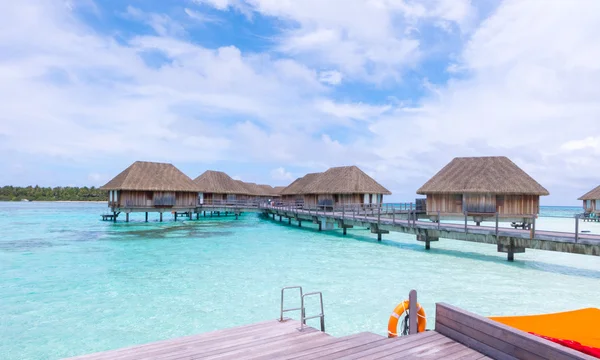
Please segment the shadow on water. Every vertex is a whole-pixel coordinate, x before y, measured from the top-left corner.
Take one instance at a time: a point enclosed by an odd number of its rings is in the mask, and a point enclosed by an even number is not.
[[[121,224],[115,224],[109,233],[111,236],[106,240],[114,240],[116,237],[121,238],[154,239],[159,239],[179,237],[188,238],[207,238],[231,236],[235,231],[216,231],[206,230],[215,228],[230,229],[241,225],[232,225],[224,223],[210,222],[212,223],[203,223],[195,221],[183,221],[176,223],[166,223],[157,227],[157,223]],[[130,228],[131,225],[138,226],[135,228]]]
[[[384,239],[380,242],[372,237],[349,232],[347,235],[343,235],[340,229],[324,231],[323,234],[332,237],[343,239],[351,239],[357,241],[366,242],[381,246],[388,246],[405,250],[420,252],[427,252],[433,255],[451,256],[457,258],[476,260],[496,263],[501,265],[523,269],[529,269],[564,275],[584,277],[595,279],[600,279],[600,270],[584,269],[563,265],[547,263],[534,260],[528,260],[511,262],[507,261],[505,257],[483,254],[474,252],[448,249],[435,248],[433,242],[431,250],[425,250],[424,244],[418,243],[413,244]],[[299,228],[295,227],[299,230],[318,232],[315,227],[305,227]],[[282,226],[288,226],[287,222],[281,222],[275,221],[274,224]],[[447,240],[450,241],[461,241],[459,240]],[[264,219],[272,220],[269,217]],[[485,244],[492,246],[491,244]]]

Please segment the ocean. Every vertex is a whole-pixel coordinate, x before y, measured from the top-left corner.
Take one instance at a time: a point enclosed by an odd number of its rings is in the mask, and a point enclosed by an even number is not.
[[[106,211],[106,203],[0,203],[0,359],[56,359],[187,335],[277,318],[279,314],[280,288],[300,284],[306,291],[322,291],[324,295],[326,328],[328,333],[338,336],[364,331],[386,334],[389,315],[397,303],[405,299],[411,289],[416,289],[432,326],[436,302],[446,302],[485,316],[543,313],[586,307],[600,307],[600,257],[531,250],[516,255],[512,264],[492,245],[441,239],[428,251],[410,235],[393,233],[385,236],[380,244],[367,229],[349,229],[346,237],[339,230],[318,232],[315,225],[303,223],[302,229],[246,212],[236,221],[232,216],[173,222],[169,214],[161,224],[157,214],[150,214],[151,223],[143,223],[143,214],[132,214],[130,223],[101,222],[99,215]],[[537,229],[574,231],[574,214],[582,211],[577,207],[542,207]],[[580,223],[580,229],[600,234],[600,223]],[[317,302],[308,302],[307,314],[317,313]],[[298,299],[290,296],[287,306],[296,307]]]

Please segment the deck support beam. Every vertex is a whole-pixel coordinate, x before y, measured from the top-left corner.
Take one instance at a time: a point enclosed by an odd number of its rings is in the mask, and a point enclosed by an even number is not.
[[[514,254],[517,253],[522,253],[526,252],[524,247],[516,246],[514,245],[514,241],[510,240],[508,244],[502,243],[498,243],[498,252],[508,253],[507,254],[507,261],[511,261],[510,262],[514,261]]]
[[[417,242],[418,241],[425,242],[425,248],[426,250],[430,250],[430,243],[433,241],[439,241],[439,236],[437,236],[432,232],[426,231],[424,232],[416,235]]]

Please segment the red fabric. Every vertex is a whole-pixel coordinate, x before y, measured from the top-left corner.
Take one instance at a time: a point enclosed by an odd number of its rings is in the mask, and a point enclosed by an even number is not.
[[[559,339],[546,336],[537,334],[532,332],[529,333],[545,339],[556,343],[573,349],[595,357],[600,358],[600,348],[592,347],[584,345],[576,341],[570,340]]]

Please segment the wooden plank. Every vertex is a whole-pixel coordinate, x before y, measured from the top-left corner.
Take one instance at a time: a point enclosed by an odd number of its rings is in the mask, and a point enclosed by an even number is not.
[[[136,346],[115,350],[92,354],[77,357],[71,359],[84,360],[90,360],[119,359],[126,358],[134,354],[144,354],[152,351],[184,346],[192,344],[198,344],[214,342],[224,339],[231,339],[237,336],[244,336],[244,335],[267,331],[276,328],[291,331],[301,324],[297,321],[291,321],[279,323],[276,319],[263,322],[234,328],[225,329],[207,333],[162,341]]]
[[[381,339],[382,336],[371,333],[360,333],[336,339],[336,341],[308,350],[294,354],[292,357],[288,357],[287,359],[303,359],[308,357],[315,356],[315,354],[319,354],[332,353],[346,348],[358,346],[376,341]]]
[[[287,334],[278,338],[260,339],[253,343],[246,346],[237,346],[232,348],[228,348],[223,351],[219,351],[202,354],[202,359],[210,360],[223,359],[238,359],[242,358],[246,359],[257,356],[271,355],[273,353],[278,351],[283,347],[301,344],[308,342],[312,344],[314,340],[323,337],[327,337],[329,342],[334,340],[325,334],[317,331],[313,332],[308,334],[304,333],[294,334]],[[193,355],[197,355],[195,352]]]
[[[408,349],[404,348],[393,348],[386,351],[377,355],[376,359],[386,360],[395,359],[400,357],[407,358],[422,354],[435,349],[439,347],[444,347],[455,342],[453,340],[443,336],[440,337],[430,342],[420,344],[416,344]]]
[[[442,316],[438,318],[436,314],[436,328],[438,323],[452,329],[481,343],[483,343],[506,354],[519,358],[537,360],[543,360],[544,358],[519,347],[498,337],[491,336],[477,329],[460,323]]]
[[[223,351],[223,349],[240,347],[249,345],[258,340],[262,340],[290,334],[303,334],[296,330],[296,326],[278,326],[267,329],[259,329],[241,336],[234,333],[228,338],[223,338],[218,341],[212,340],[188,344],[184,346],[176,348],[161,349],[148,355],[154,356],[161,355],[161,359],[176,359],[181,358],[181,355],[190,353],[196,355],[201,354],[205,354],[217,351]],[[305,334],[311,331],[317,331],[311,328]]]
[[[425,352],[419,354],[419,359],[427,360],[442,359],[455,359],[461,356],[451,357],[454,355],[459,353],[468,354],[476,351],[468,348],[462,344],[453,341],[444,346],[440,346],[429,349]]]
[[[413,347],[419,344],[433,341],[442,337],[436,331],[429,331],[424,333],[420,333],[416,335],[405,336],[393,339],[389,342],[385,343],[378,347],[354,353],[348,356],[345,356],[344,359],[362,359],[377,358],[377,355],[391,348],[400,349],[405,349]]]
[[[438,359],[445,360],[455,360],[459,359],[463,360],[467,358],[480,358],[484,356],[484,355],[478,352],[459,343],[456,343],[462,346],[459,351],[453,353],[443,354],[444,355]]]
[[[268,354],[263,354],[250,357],[250,359],[257,360],[264,360],[276,358],[287,358],[297,353],[301,352],[324,345],[328,344],[337,340],[337,339],[328,335],[324,337],[320,337],[309,342],[289,344],[288,346],[284,346],[275,352]]]
[[[395,339],[384,338],[384,339],[379,340],[366,344],[358,346],[350,347],[327,355],[319,358],[322,360],[329,360],[343,358],[347,357],[353,354],[358,353],[381,346],[389,342],[395,341]]]
[[[538,359],[542,358],[560,360],[585,359],[593,359],[593,358],[575,350],[556,344],[533,335],[463,310],[443,303],[438,303],[436,307],[436,330],[437,328],[437,319],[447,319],[463,325],[462,329],[453,329],[459,332],[467,331],[467,327],[478,331],[472,334],[478,342],[484,342],[488,341],[487,345],[499,349],[495,346],[503,346],[503,344],[511,344],[516,352],[510,352],[510,348],[504,348],[509,350],[508,354],[517,357],[524,357],[532,359]],[[451,328],[453,324],[446,322],[445,326]],[[476,337],[484,334],[488,337]],[[494,339],[492,342],[488,339]]]
[[[72,360],[103,359],[111,359],[123,353],[129,352],[132,350],[142,350],[150,348],[166,346],[173,344],[179,344],[188,341],[197,341],[211,337],[219,337],[222,333],[225,337],[229,333],[235,331],[243,332],[244,331],[261,327],[270,326],[276,321],[274,320],[269,320],[267,321],[245,325],[233,328],[229,328],[206,333],[198,334],[155,342],[131,346],[119,349],[111,350],[78,356],[70,358],[68,359]]]
[[[490,346],[463,334],[442,324],[438,324],[436,320],[436,331],[479,352],[485,355],[491,356],[493,358],[499,360],[518,360],[518,359]]]

